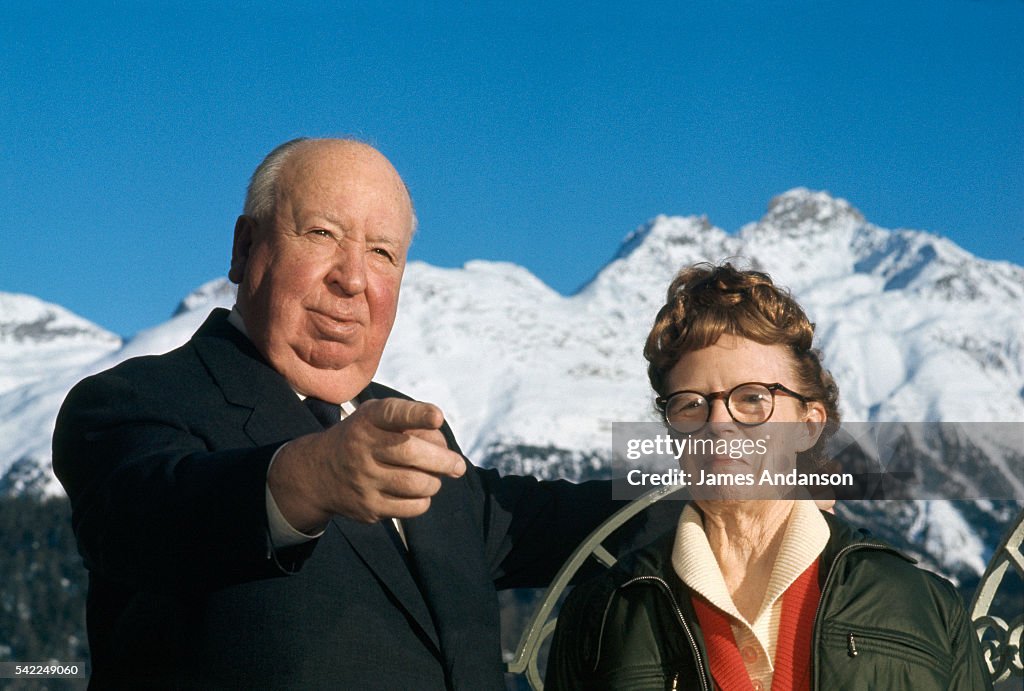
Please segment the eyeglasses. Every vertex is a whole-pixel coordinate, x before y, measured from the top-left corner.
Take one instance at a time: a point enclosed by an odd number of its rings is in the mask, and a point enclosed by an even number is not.
[[[743,426],[755,426],[768,422],[774,411],[776,394],[787,395],[805,403],[815,400],[797,393],[778,383],[747,382],[739,385],[728,391],[721,391],[705,394],[688,390],[678,391],[657,399],[656,403],[663,413],[666,423],[680,433],[691,434],[703,428],[710,419],[712,402],[718,399],[724,400],[726,408],[733,420]]]

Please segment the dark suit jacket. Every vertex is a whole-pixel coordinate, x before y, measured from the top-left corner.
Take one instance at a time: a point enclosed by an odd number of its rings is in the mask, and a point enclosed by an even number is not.
[[[87,614],[94,686],[202,688],[503,689],[496,588],[544,585],[579,541],[613,509],[608,484],[547,482],[470,467],[460,480],[445,479],[427,514],[404,522],[410,547],[407,564],[380,524],[366,525],[335,516],[321,539],[274,554],[269,548],[265,502],[266,469],[275,450],[285,441],[322,428],[285,382],[226,320],[226,311],[217,309],[187,344],[165,355],[132,359],[76,385],[63,405],[54,436],[54,468],[72,500],[74,529],[90,579]],[[363,398],[402,395],[371,383]],[[459,450],[449,428],[444,428],[449,447]]]

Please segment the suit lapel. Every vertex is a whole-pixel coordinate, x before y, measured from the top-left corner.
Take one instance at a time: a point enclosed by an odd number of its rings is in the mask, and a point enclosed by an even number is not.
[[[420,627],[440,655],[441,645],[431,613],[408,565],[380,523],[364,524],[339,516],[332,519],[331,525],[342,534],[367,567],[375,574],[381,583],[396,599]]]
[[[442,488],[432,499],[430,508],[426,513],[403,522],[410,549],[410,558],[418,587],[428,605],[437,629],[449,679],[454,688],[473,687],[473,681],[502,674],[491,662],[492,658],[478,653],[482,649],[500,650],[500,623],[493,582],[482,549],[482,527],[466,513],[472,506],[466,479],[442,478]],[[404,395],[372,382],[358,400]],[[446,427],[443,431],[454,450],[461,453]]]
[[[321,430],[320,424],[284,380],[264,359],[248,339],[227,321],[227,311],[219,309],[214,311],[193,337],[194,347],[228,403],[249,410],[243,429],[253,443],[258,446],[280,442]]]
[[[243,430],[255,445],[273,444],[322,430],[321,425],[280,375],[267,364],[249,340],[227,321],[227,310],[215,310],[193,337],[193,345],[228,403],[250,409]],[[408,613],[439,652],[440,646],[437,633],[429,611],[404,559],[380,523],[364,524],[336,515],[329,528],[339,532],[381,584]]]
[[[465,483],[460,480],[442,479],[442,489],[435,495],[428,512],[403,522],[410,547],[411,558],[421,590],[432,611],[450,680],[454,688],[467,687],[468,680],[486,678],[496,673],[490,656],[480,654],[480,650],[500,650],[500,623],[494,587],[481,548],[481,537],[473,531],[480,525],[466,514],[469,503],[465,494]]]

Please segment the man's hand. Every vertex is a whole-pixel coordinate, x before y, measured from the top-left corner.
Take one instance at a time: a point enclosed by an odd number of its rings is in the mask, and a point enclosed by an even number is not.
[[[448,449],[440,429],[444,419],[441,410],[432,404],[389,398],[366,401],[354,413],[324,432],[297,438],[281,449],[271,468],[268,482],[276,503],[288,522],[301,532],[313,532],[322,528],[333,514],[338,514],[369,523],[388,517],[407,518],[426,513],[432,496],[440,489],[442,476],[458,478],[466,471],[465,459]]]

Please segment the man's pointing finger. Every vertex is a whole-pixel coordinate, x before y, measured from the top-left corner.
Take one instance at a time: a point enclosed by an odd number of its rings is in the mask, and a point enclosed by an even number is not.
[[[433,404],[396,398],[387,398],[368,402],[360,406],[360,410],[366,406],[369,420],[380,429],[397,432],[420,429],[435,430],[440,429],[444,421],[444,416],[440,409]]]

